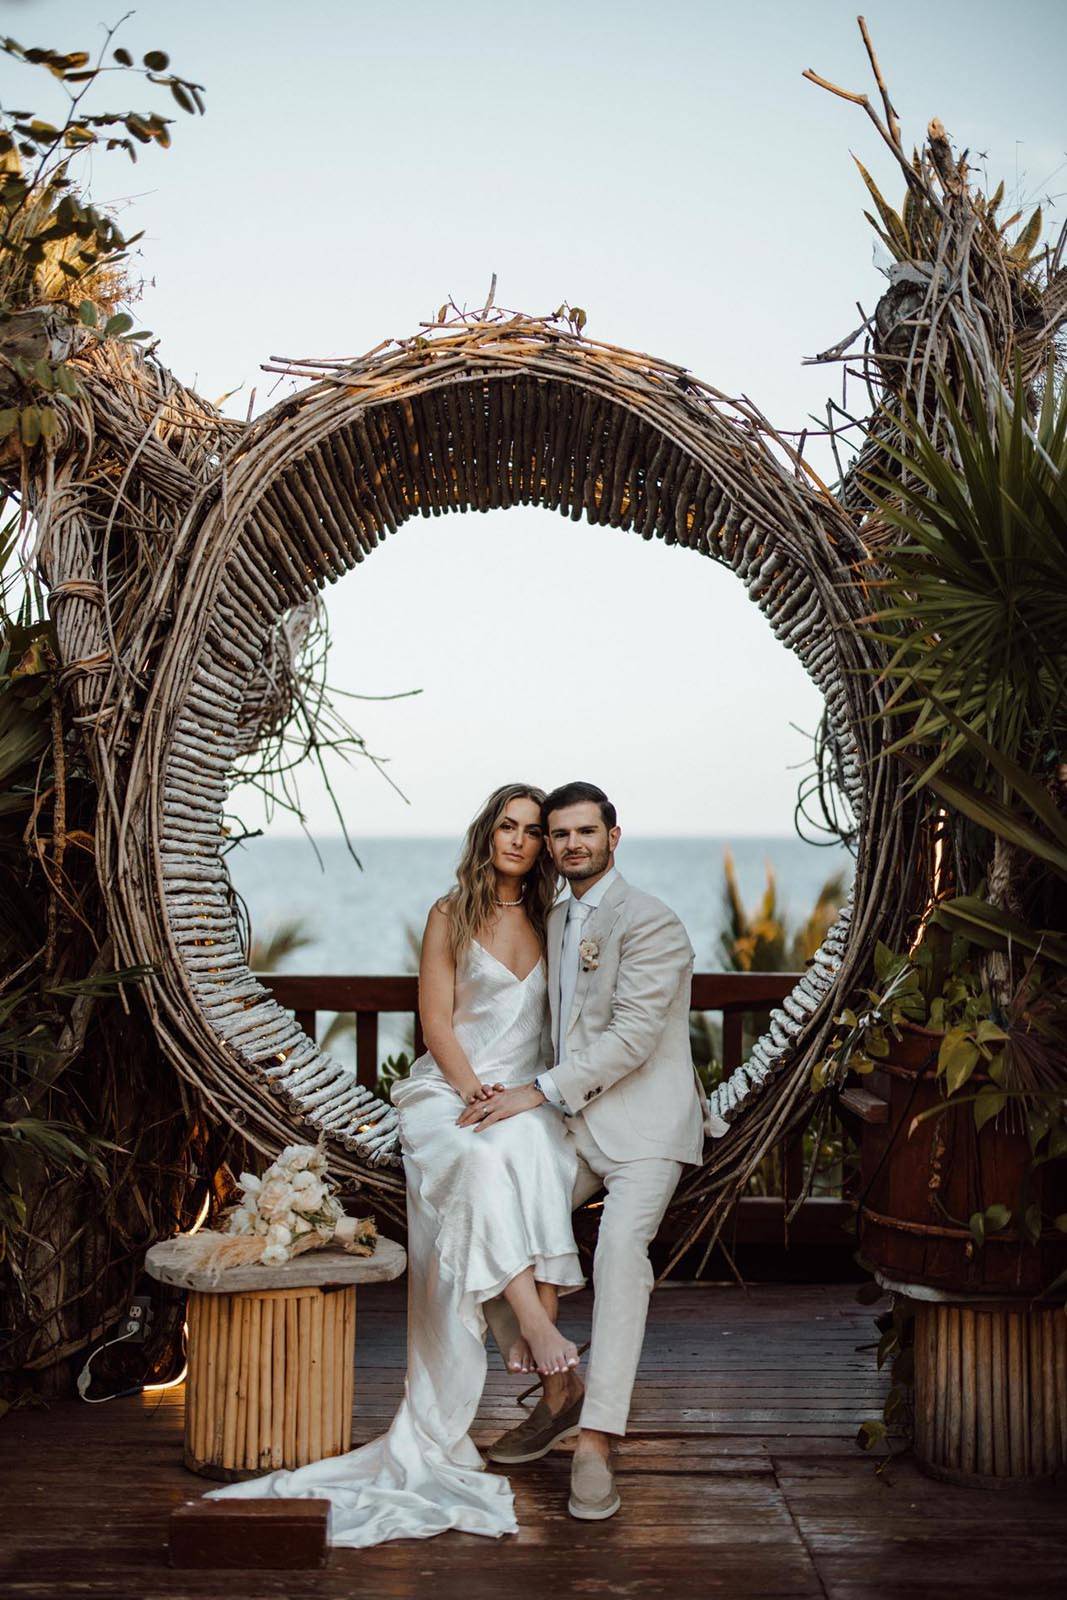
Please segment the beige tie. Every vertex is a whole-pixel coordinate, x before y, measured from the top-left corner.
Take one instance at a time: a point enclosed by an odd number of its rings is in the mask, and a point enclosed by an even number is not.
[[[566,1057],[566,1033],[576,989],[580,962],[579,948],[582,938],[582,927],[594,908],[573,897],[569,906],[561,954],[560,977],[560,1012],[558,1061],[561,1065]]]

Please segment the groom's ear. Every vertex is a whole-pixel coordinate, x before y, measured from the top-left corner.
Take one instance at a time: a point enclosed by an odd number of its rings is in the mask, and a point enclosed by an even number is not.
[[[621,829],[618,825],[608,831],[608,836],[609,848],[612,854],[614,853],[621,837]]]

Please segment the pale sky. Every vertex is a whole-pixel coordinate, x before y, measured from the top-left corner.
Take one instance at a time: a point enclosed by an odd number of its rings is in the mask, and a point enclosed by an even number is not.
[[[270,404],[269,357],[354,355],[431,317],[447,295],[479,306],[495,270],[501,305],[545,313],[564,299],[587,309],[590,335],[680,361],[727,392],[747,391],[782,427],[803,427],[839,384],[837,370],[800,364],[852,328],[881,292],[853,150],[898,204],[902,181],[864,113],[801,79],[808,65],[847,88],[874,92],[852,6],[833,0],[749,0],[749,4],[556,0],[527,4],[255,0],[146,0],[118,36],[134,54],[165,48],[176,70],[206,85],[205,118],[176,115],[171,151],[96,160],[94,199],[129,199],[123,226],[146,231],[137,264],[147,281],[137,320],[161,335],[160,357],[182,378],[238,416]],[[349,828],[356,834],[457,834],[493,786],[516,778],[549,786],[578,775],[604,784],[632,834],[778,834],[791,832],[796,781],[821,709],[817,694],[730,573],[694,555],[535,510],[414,521],[327,595],[333,629],[332,682],[368,696],[421,688],[418,699],[349,705],[349,716],[412,802],[406,806],[367,764],[334,772]],[[873,1],[865,11],[909,142],[935,114],[1019,206],[1067,190],[1062,102],[1067,10],[1052,0]],[[0,0],[2,27],[23,43],[93,49],[97,23],[123,14],[94,0]],[[3,61],[2,102],[58,112],[46,82]],[[326,797],[310,775],[302,793],[313,832],[337,831]],[[99,104],[166,109],[112,78]],[[271,832],[294,832],[293,819],[277,816]],[[259,806],[246,798],[241,815],[255,825]]]

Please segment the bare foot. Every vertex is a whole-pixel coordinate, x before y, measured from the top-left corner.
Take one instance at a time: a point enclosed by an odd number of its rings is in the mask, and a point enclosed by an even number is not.
[[[507,1352],[506,1365],[509,1371],[520,1373],[533,1373],[536,1369],[534,1361],[530,1347],[526,1339],[520,1336],[513,1343]]]
[[[577,1348],[572,1341],[566,1339],[546,1316],[543,1323],[524,1331],[537,1371],[543,1375],[565,1372],[580,1365]]]

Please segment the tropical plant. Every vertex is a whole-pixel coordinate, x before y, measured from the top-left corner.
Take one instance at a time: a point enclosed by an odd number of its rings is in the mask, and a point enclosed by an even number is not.
[[[164,51],[148,50],[139,66],[125,47],[110,48],[117,28],[108,29],[94,64],[88,52],[25,47],[10,37],[0,38],[0,50],[12,60],[47,71],[64,98],[63,115],[56,121],[18,110],[0,109],[0,320],[8,320],[24,308],[52,305],[75,309],[84,328],[98,338],[147,340],[148,331],[133,331],[133,317],[118,305],[135,297],[128,275],[129,251],[141,235],[124,236],[112,212],[93,206],[74,176],[78,166],[97,152],[121,149],[136,161],[138,145],[169,146],[171,120],[153,111],[93,111],[86,98],[104,74],[134,75],[167,90],[183,112],[203,112],[202,87],[169,71],[169,59]],[[57,435],[58,409],[81,393],[76,369],[32,337],[21,351],[10,340],[8,360],[21,388],[0,411],[0,440],[17,431],[26,449]]]
[[[844,875],[834,874],[825,881],[809,914],[792,929],[778,903],[778,886],[773,866],[767,862],[764,890],[755,908],[751,911],[744,905],[731,850],[724,850],[722,900],[724,923],[718,938],[727,971],[800,972],[820,945],[843,902],[845,892]],[[722,1025],[713,1013],[690,1013],[690,1044],[696,1069],[706,1090],[711,1091],[721,1080],[723,1072]],[[840,1187],[846,1150],[839,1134],[822,1127],[810,1126],[803,1135],[805,1163],[814,1163],[818,1172],[813,1186],[826,1190]],[[782,1159],[778,1149],[768,1152],[748,1180],[748,1192],[759,1195],[782,1193]],[[767,1010],[747,1014],[744,1020],[741,1050],[746,1051],[768,1024]]]
[[[724,850],[722,900],[724,925],[718,937],[726,970],[770,972],[802,971],[824,938],[845,899],[844,875],[834,874],[825,881],[812,908],[803,922],[791,930],[778,903],[778,887],[773,865],[766,863],[765,887],[755,909],[749,911],[742,898],[732,851]],[[722,1079],[722,1027],[710,1013],[691,1013],[690,1036],[695,1063],[707,1090]],[[768,1012],[762,1011],[746,1016],[742,1050],[747,1050],[767,1025]]]
[[[1039,856],[1062,872],[1067,854],[1050,855],[1050,843],[1009,808],[1020,799],[1062,836],[1062,774],[1067,718],[1067,395],[1048,374],[1034,415],[1028,387],[1017,372],[1011,392],[997,392],[989,402],[975,372],[965,367],[966,412],[941,388],[949,445],[935,441],[919,418],[905,413],[903,448],[885,447],[900,469],[897,481],[868,474],[881,522],[898,536],[877,550],[886,574],[871,584],[884,603],[871,613],[872,630],[892,650],[885,674],[893,685],[885,708],[907,724],[886,753],[902,755],[915,773],[915,788],[928,784],[951,808],[997,837],[991,861],[974,856],[982,836],[957,841],[961,868],[972,880],[987,874],[993,901],[1018,914],[1023,908],[1028,856]]]
[[[991,416],[975,373],[965,368],[968,407],[966,415],[943,386],[940,395],[950,430],[951,454],[938,447],[918,418],[905,417],[907,449],[887,448],[901,470],[896,482],[868,474],[882,519],[904,537],[878,551],[888,575],[872,586],[888,594],[888,603],[872,615],[893,652],[886,675],[898,683],[886,706],[915,716],[902,744],[940,746],[923,779],[965,748],[961,730],[945,716],[946,707],[1013,761],[1040,758],[1051,735],[1062,728],[1067,658],[1067,397],[1049,373],[1036,417],[1029,418],[1030,393],[1018,373],[1012,391],[994,394]]]

